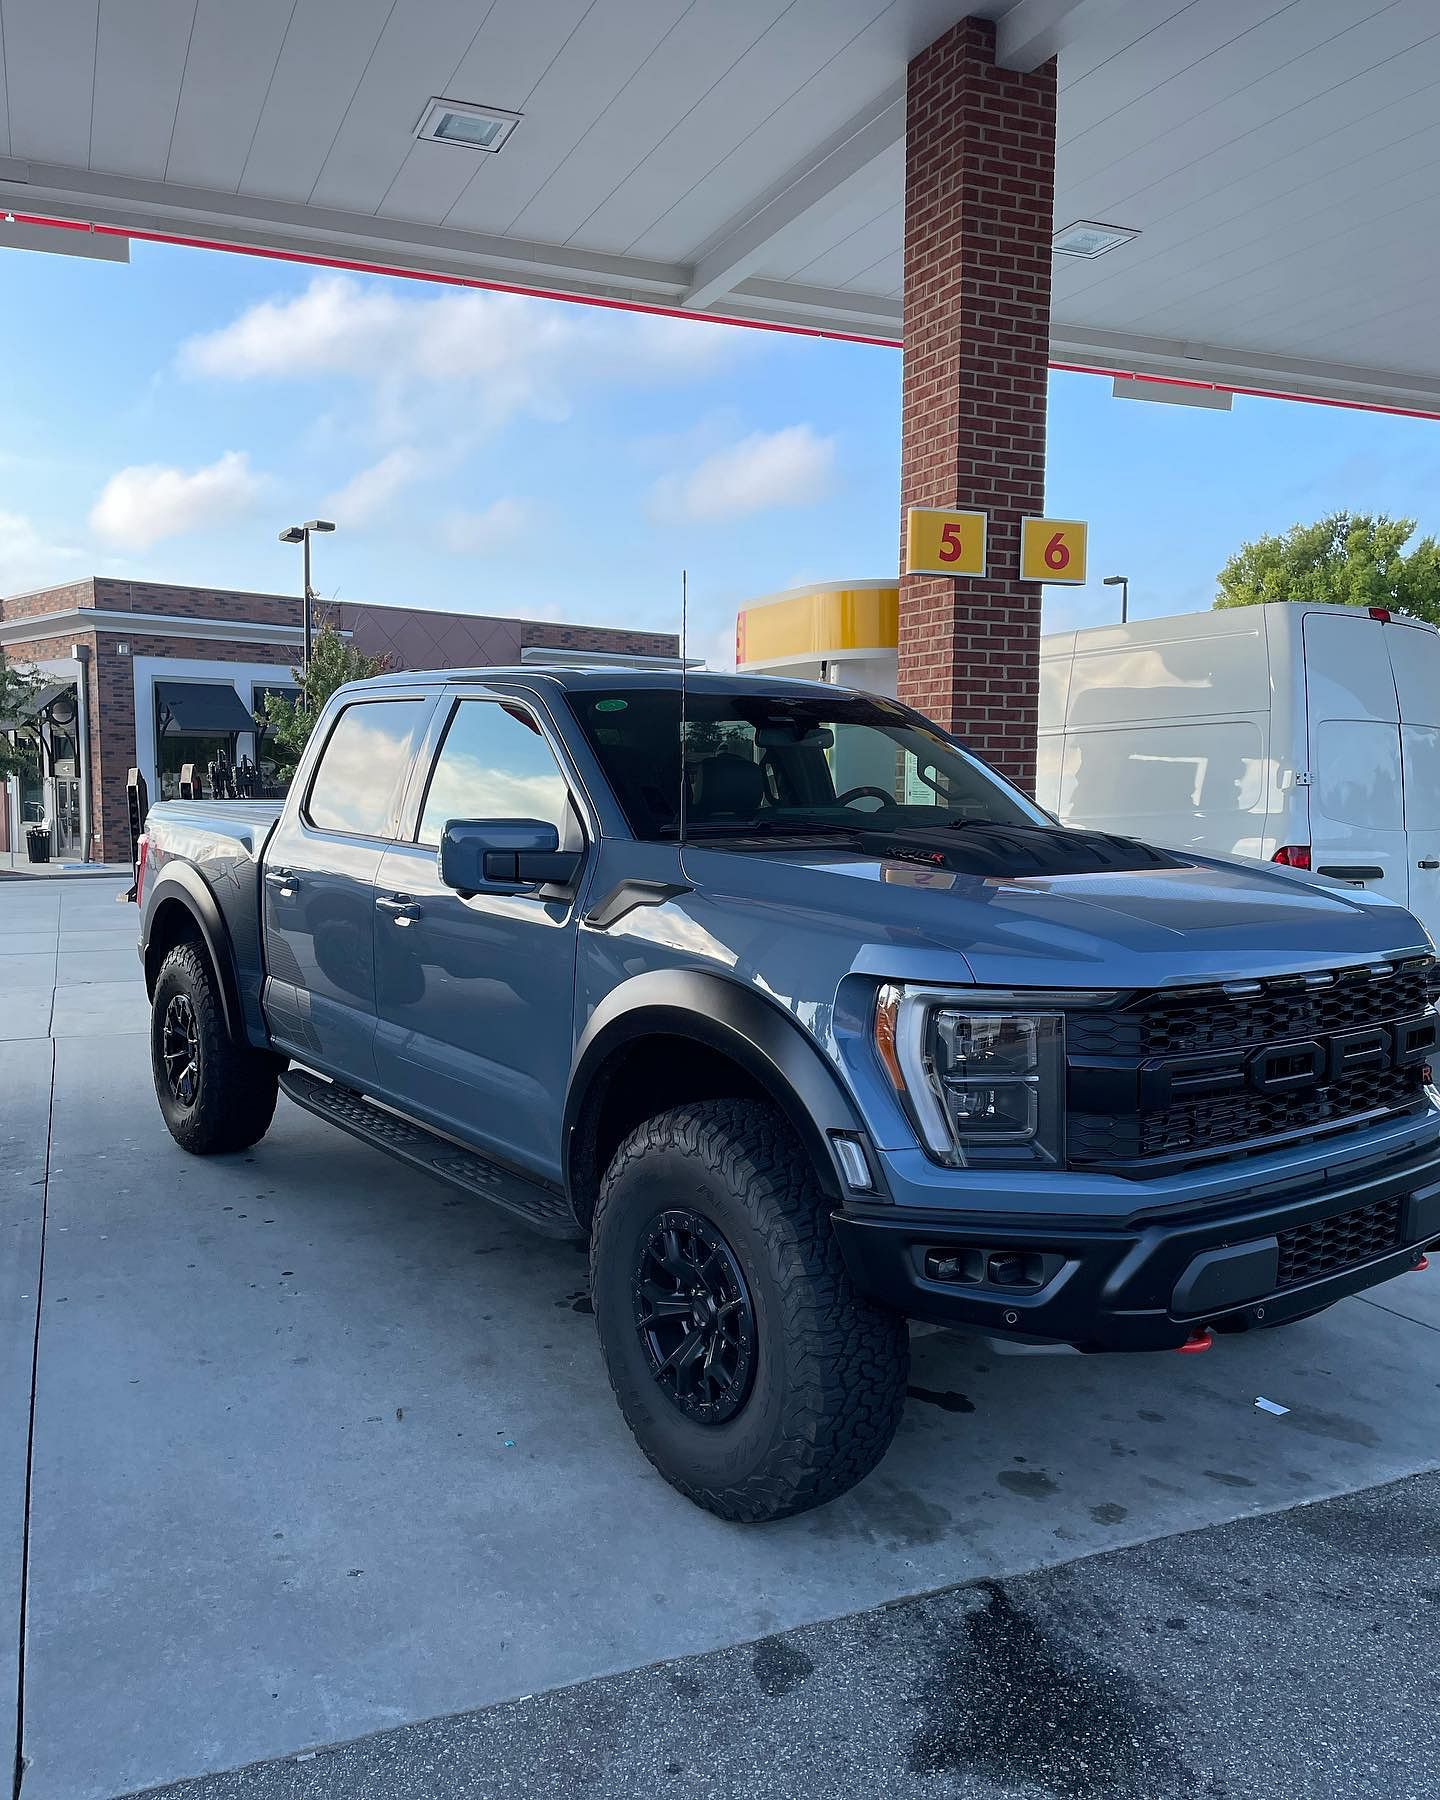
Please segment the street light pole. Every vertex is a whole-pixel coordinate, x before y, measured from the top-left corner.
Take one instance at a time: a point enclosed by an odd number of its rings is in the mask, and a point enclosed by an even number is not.
[[[314,597],[311,580],[311,534],[315,532],[332,533],[336,528],[333,522],[315,519],[300,526],[289,527],[279,534],[279,542],[302,544],[302,611],[303,639],[302,672],[308,676],[312,650],[312,604]]]
[[[1122,625],[1128,622],[1128,577],[1121,575],[1114,575],[1103,579],[1103,585],[1110,586],[1118,585],[1122,588],[1121,603],[1121,621]]]

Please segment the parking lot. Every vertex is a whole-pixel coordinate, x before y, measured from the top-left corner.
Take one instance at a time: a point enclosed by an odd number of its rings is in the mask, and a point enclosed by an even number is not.
[[[778,1706],[828,1706],[840,1732],[865,1733],[818,1683],[802,1703],[793,1674],[816,1655],[776,1636],[976,1581],[994,1584],[857,1627],[873,1681],[891,1664],[910,1683],[916,1641],[895,1642],[895,1618],[945,1638],[944,1608],[998,1631],[1022,1575],[1147,1543],[1152,1584],[1180,1581],[1153,1540],[1396,1481],[1440,1461],[1440,1275],[1409,1277],[1287,1330],[1221,1340],[1207,1356],[1007,1357],[940,1331],[916,1336],[912,1397],[897,1444],[876,1475],[832,1507],[773,1527],[736,1528],[696,1510],[665,1485],[637,1451],[611,1399],[587,1308],[584,1260],[410,1174],[282,1102],[272,1132],[251,1154],[202,1162],[184,1157],[161,1126],[151,1085],[133,913],[110,880],[3,881],[0,893],[0,1602],[11,1624],[0,1631],[0,1758],[12,1723],[23,1733],[24,1800],[98,1800],[615,1676],[643,1685],[652,1664],[776,1640],[743,1663]],[[963,1789],[919,1676],[902,1690],[914,1725],[893,1779],[925,1778],[937,1792],[1109,1795],[1208,1791],[1135,1758],[1096,1787],[992,1761]],[[562,1697],[496,1713],[454,1753],[474,1777],[563,1759],[577,1726]],[[491,1793],[351,1770],[319,1788],[324,1759],[292,1765],[277,1793]],[[1418,1504],[1387,1532],[1362,1517],[1309,1547],[1332,1570],[1434,1515]],[[632,1733],[631,1766],[654,1748],[623,1689],[603,1688],[606,1730]],[[1110,1586],[1121,1614],[1135,1562],[1122,1559],[1043,1579]],[[1424,1632],[1422,1616],[1372,1610],[1345,1629]],[[1226,1580],[1250,1551],[1219,1534],[1212,1555]],[[872,1791],[889,1791],[885,1741],[866,1745]],[[1437,1591],[1429,1561],[1402,1565],[1414,1591]],[[1284,1544],[1254,1555],[1282,1586]],[[1068,1612],[1043,1586],[1027,1604]],[[927,1717],[935,1755],[914,1761]],[[683,1753],[667,1778],[686,1787]]]

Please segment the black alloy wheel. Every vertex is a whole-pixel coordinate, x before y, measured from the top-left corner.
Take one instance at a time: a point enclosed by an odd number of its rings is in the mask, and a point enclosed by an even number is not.
[[[194,1106],[200,1086],[200,1044],[198,1023],[190,995],[182,992],[173,995],[168,1004],[163,1021],[162,1054],[167,1083],[174,1100],[186,1107]]]
[[[742,1270],[730,1246],[710,1222],[692,1211],[669,1210],[657,1215],[643,1233],[632,1286],[635,1322],[652,1376],[671,1403],[697,1423],[717,1425],[735,1416],[750,1394],[756,1359],[756,1328],[750,1293]]]

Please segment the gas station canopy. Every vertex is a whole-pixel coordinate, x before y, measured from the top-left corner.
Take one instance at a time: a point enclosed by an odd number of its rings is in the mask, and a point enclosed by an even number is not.
[[[965,13],[997,20],[996,61],[1023,71],[1057,55],[1060,81],[1051,358],[1055,363],[1423,410],[1440,410],[1440,336],[1434,329],[1440,238],[1434,230],[1440,149],[1440,16],[1431,0],[920,0],[93,0],[0,0],[0,207],[0,242],[121,259],[126,237],[168,238],[894,342],[901,341],[906,66]]]

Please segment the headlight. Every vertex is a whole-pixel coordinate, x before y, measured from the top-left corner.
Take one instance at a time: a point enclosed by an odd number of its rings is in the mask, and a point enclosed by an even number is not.
[[[1014,992],[994,997],[996,1004],[986,1006],[983,991],[964,998],[939,990],[887,984],[876,997],[875,1036],[877,1049],[930,1155],[954,1166],[1062,1164],[1064,1152],[1064,1014],[1057,1011],[1017,1010]]]

